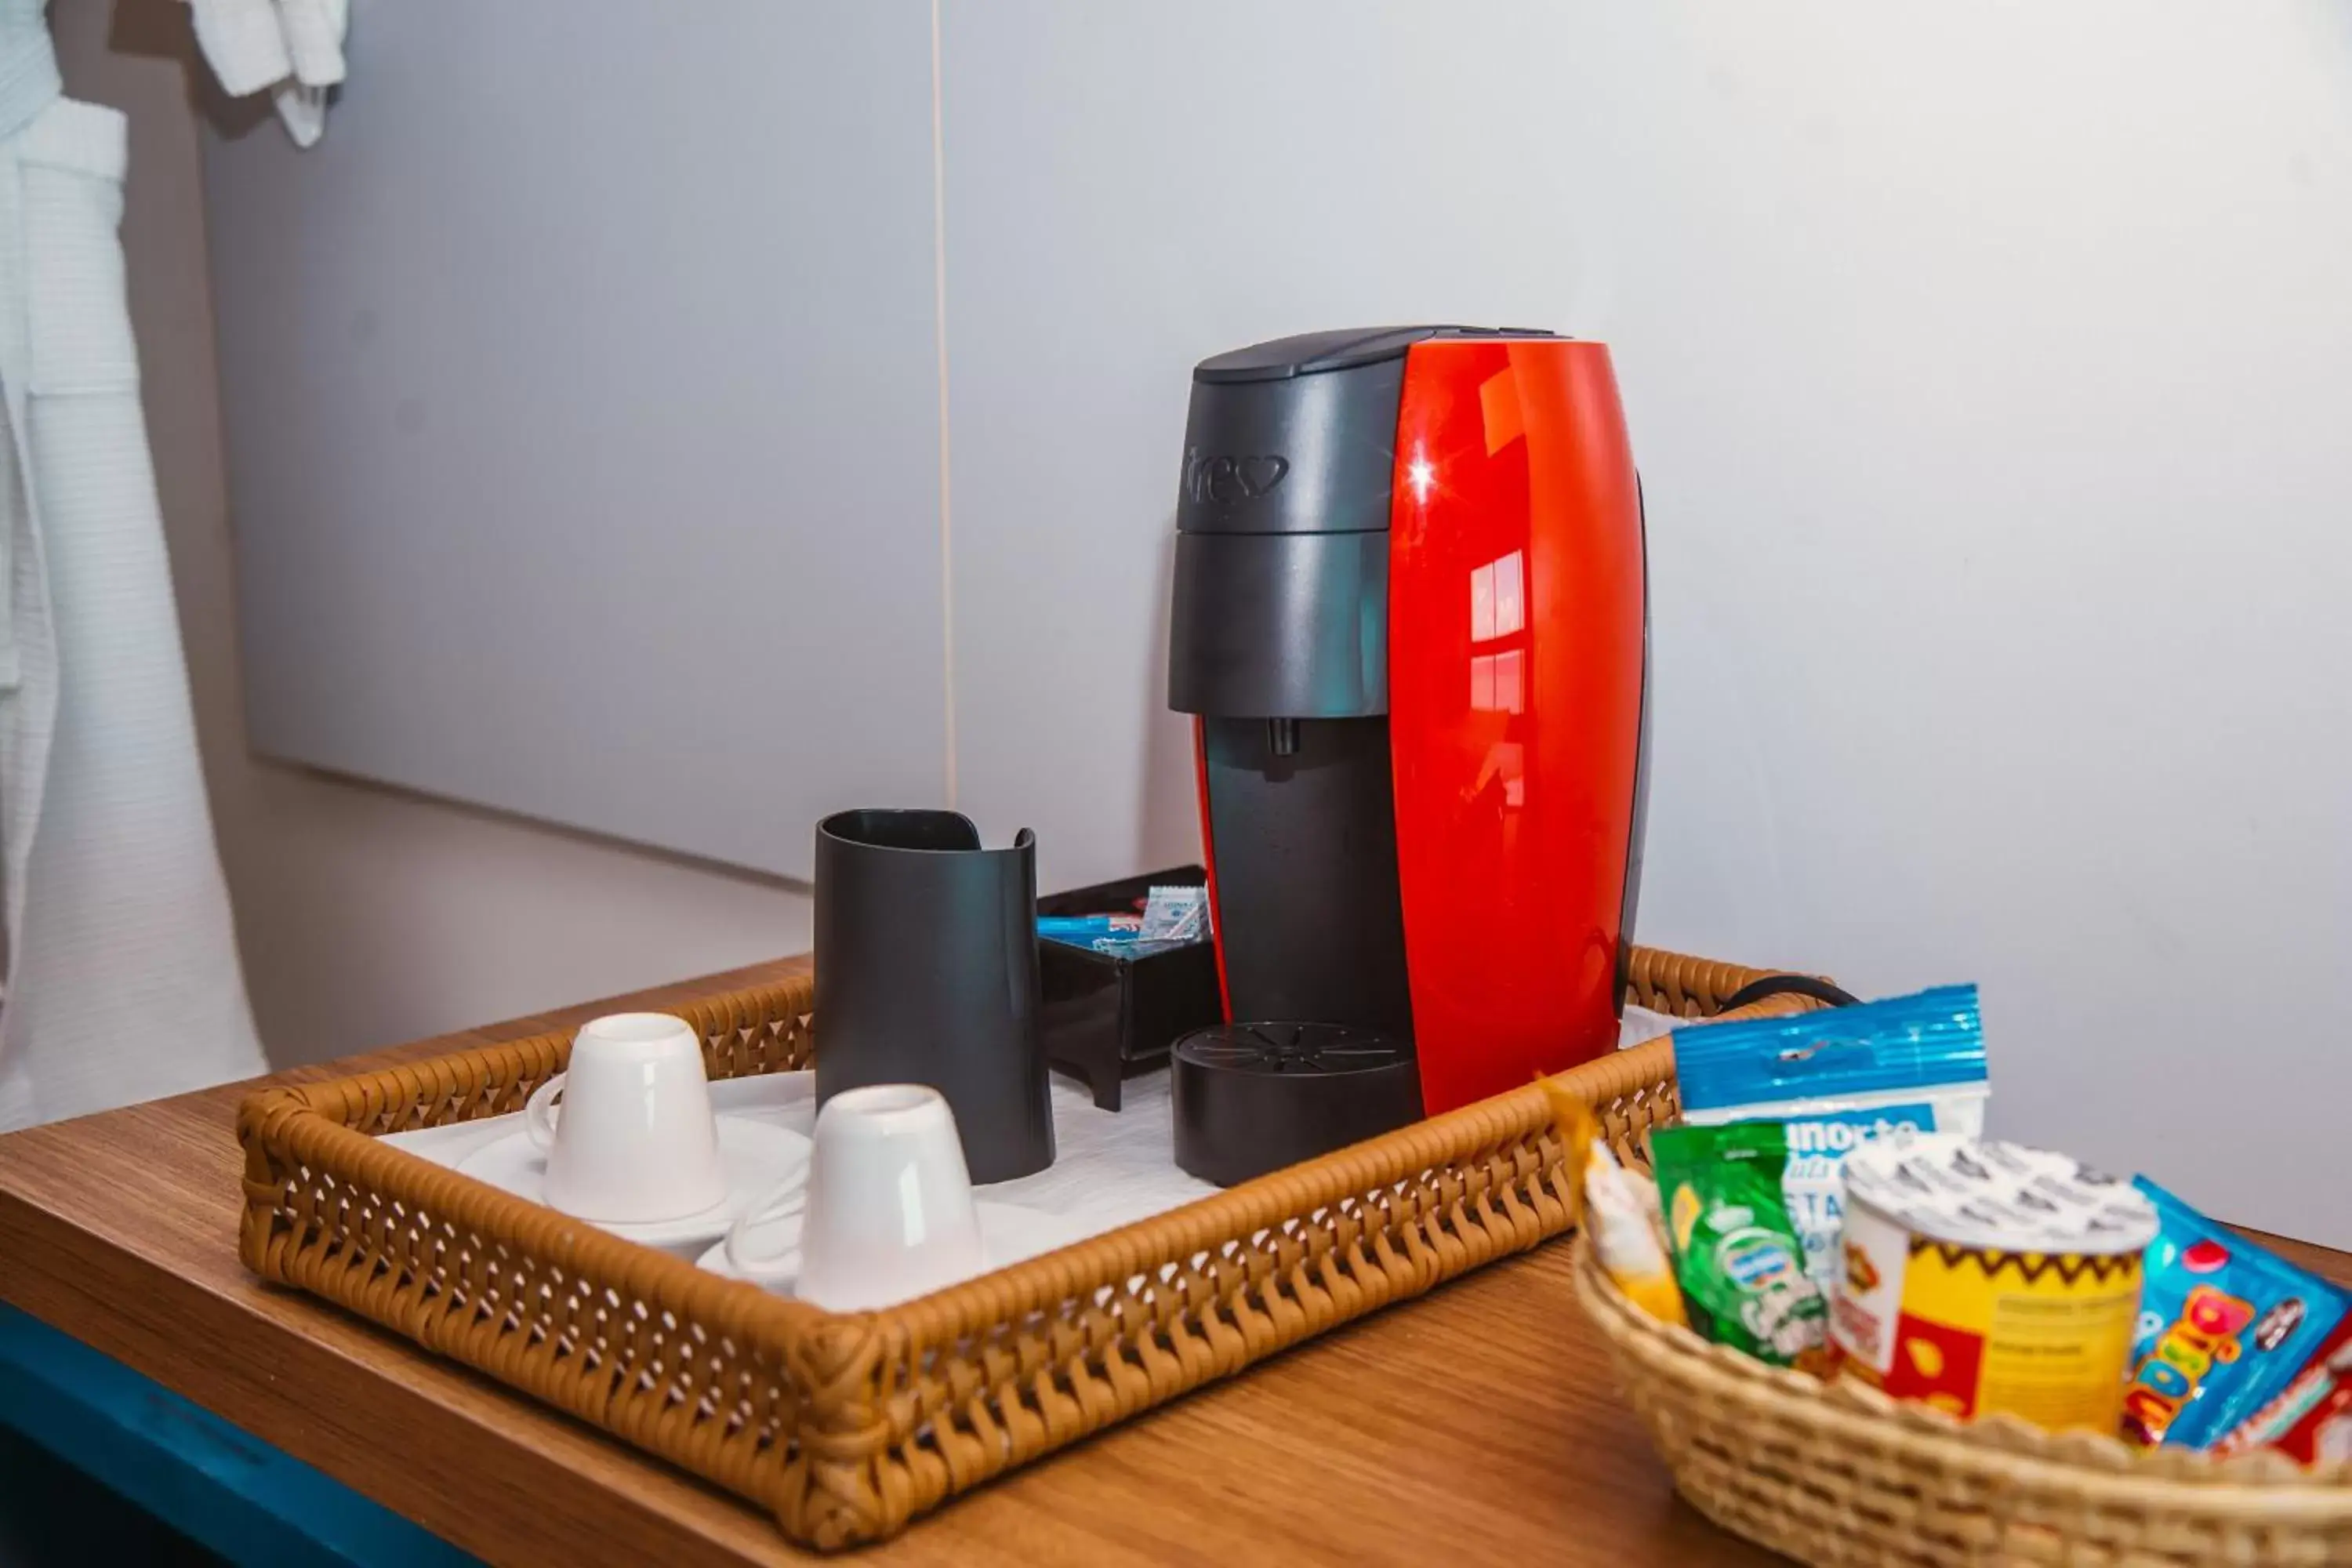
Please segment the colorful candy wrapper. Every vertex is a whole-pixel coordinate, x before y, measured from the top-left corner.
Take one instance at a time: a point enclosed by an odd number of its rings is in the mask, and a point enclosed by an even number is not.
[[[2162,1229],[2147,1252],[2143,1302],[2125,1400],[2125,1436],[2138,1445],[2210,1447],[2274,1402],[2334,1334],[2352,1303],[2344,1291],[2211,1220],[2144,1176],[2134,1183],[2156,1206]]]
[[[2218,1453],[2231,1454],[2264,1447],[2276,1449],[2306,1465],[2352,1459],[2352,1312],[2347,1314],[2305,1367],[2272,1403],[2215,1447]]]
[[[1652,1149],[1681,1292],[1691,1326],[1703,1336],[1772,1363],[1823,1370],[1827,1312],[1822,1294],[1805,1270],[1803,1245],[1790,1214],[1783,1183],[1790,1162],[1787,1132],[1780,1123],[1749,1121],[1717,1127],[1680,1126],[1653,1131]]]

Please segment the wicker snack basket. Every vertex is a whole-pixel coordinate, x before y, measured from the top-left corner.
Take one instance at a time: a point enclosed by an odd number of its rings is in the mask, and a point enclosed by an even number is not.
[[[1568,1230],[1570,1195],[1544,1095],[1532,1084],[891,1310],[839,1315],[710,1274],[379,1142],[379,1135],[510,1113],[567,1059],[570,1035],[549,1034],[361,1077],[256,1093],[239,1109],[246,1163],[240,1256],[265,1280],[316,1293],[763,1506],[793,1542],[831,1550],[887,1538],[952,1496],[1290,1345]],[[714,1079],[803,1068],[814,1059],[812,981],[729,993],[677,1011],[701,1033]],[[1663,1038],[1569,1074],[1620,1142],[1672,1109],[1671,1046]],[[1626,999],[1683,1018],[1706,1016],[1764,971],[1635,949]],[[1780,996],[1757,1012],[1804,1005]]]
[[[1645,1315],[1623,1296],[1580,1237],[1572,1273],[1580,1304],[1607,1343],[1619,1382],[1685,1499],[1722,1527],[1806,1563],[1876,1568],[1976,1568],[2019,1563],[2143,1568],[2352,1564],[2352,1460],[2310,1471],[2276,1453],[2253,1453],[2224,1461],[2180,1449],[2135,1450],[2116,1438],[2084,1432],[2055,1436],[2006,1415],[1967,1423],[1851,1382],[1822,1383],[1795,1371],[1774,1367]],[[1620,1114],[1603,1119],[1603,1132],[1622,1157],[1647,1168],[1643,1131],[1678,1116],[1670,1053],[1656,1081],[1620,1088]]]

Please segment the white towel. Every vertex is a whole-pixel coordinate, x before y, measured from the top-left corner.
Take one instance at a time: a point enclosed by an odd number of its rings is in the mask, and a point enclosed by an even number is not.
[[[0,633],[0,852],[10,975],[0,1011],[0,1131],[261,1072],[265,1066],[250,1018],[196,751],[192,708],[142,407],[119,237],[126,129],[119,112],[59,98],[45,30],[0,26],[0,560],[8,617]],[[0,24],[23,18],[24,0],[0,0]]]
[[[343,81],[347,68],[341,47],[349,26],[349,0],[190,0],[198,46],[226,92],[236,98],[268,89],[289,134],[299,147],[311,147],[322,134],[330,89]]]

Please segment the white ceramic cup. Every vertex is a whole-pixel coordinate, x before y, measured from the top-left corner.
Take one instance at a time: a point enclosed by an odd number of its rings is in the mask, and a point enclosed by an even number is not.
[[[665,1015],[641,1013],[607,1016],[589,1022],[577,1033],[566,1069],[536,1089],[524,1109],[525,1131],[547,1157],[544,1199],[550,1206],[587,1220],[635,1223],[671,1220],[703,1213],[724,1203],[729,1195],[698,1036],[686,1021]]]
[[[971,1183],[952,1111],[938,1090],[916,1085],[878,1085],[838,1092],[824,1103],[815,1121],[811,1163],[805,1184],[784,1184],[753,1205],[730,1227],[724,1250],[730,1265],[750,1278],[794,1279],[794,1295],[832,1310],[858,1310],[912,1299],[983,1272],[981,1233]],[[778,1249],[762,1250],[753,1244],[757,1233],[797,1214],[802,1217],[797,1237]]]

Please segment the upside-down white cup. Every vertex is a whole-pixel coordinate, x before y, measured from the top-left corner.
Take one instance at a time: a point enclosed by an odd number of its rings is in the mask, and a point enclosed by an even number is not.
[[[748,1276],[796,1277],[794,1295],[832,1310],[858,1310],[913,1299],[983,1272],[981,1231],[961,1142],[952,1113],[939,1090],[917,1085],[880,1085],[840,1091],[825,1101],[815,1121],[812,1160],[805,1184],[787,1184],[754,1204],[737,1220],[726,1237],[726,1258]],[[803,1219],[796,1240],[779,1249],[761,1252],[751,1244],[757,1231],[798,1212]]]
[[[535,1090],[524,1110],[525,1132],[548,1155],[544,1196],[549,1205],[582,1218],[605,1222],[658,1222],[700,1214],[724,1203],[729,1195],[698,1036],[686,1021],[666,1015],[637,1012],[593,1019],[577,1033],[566,1069]]]

